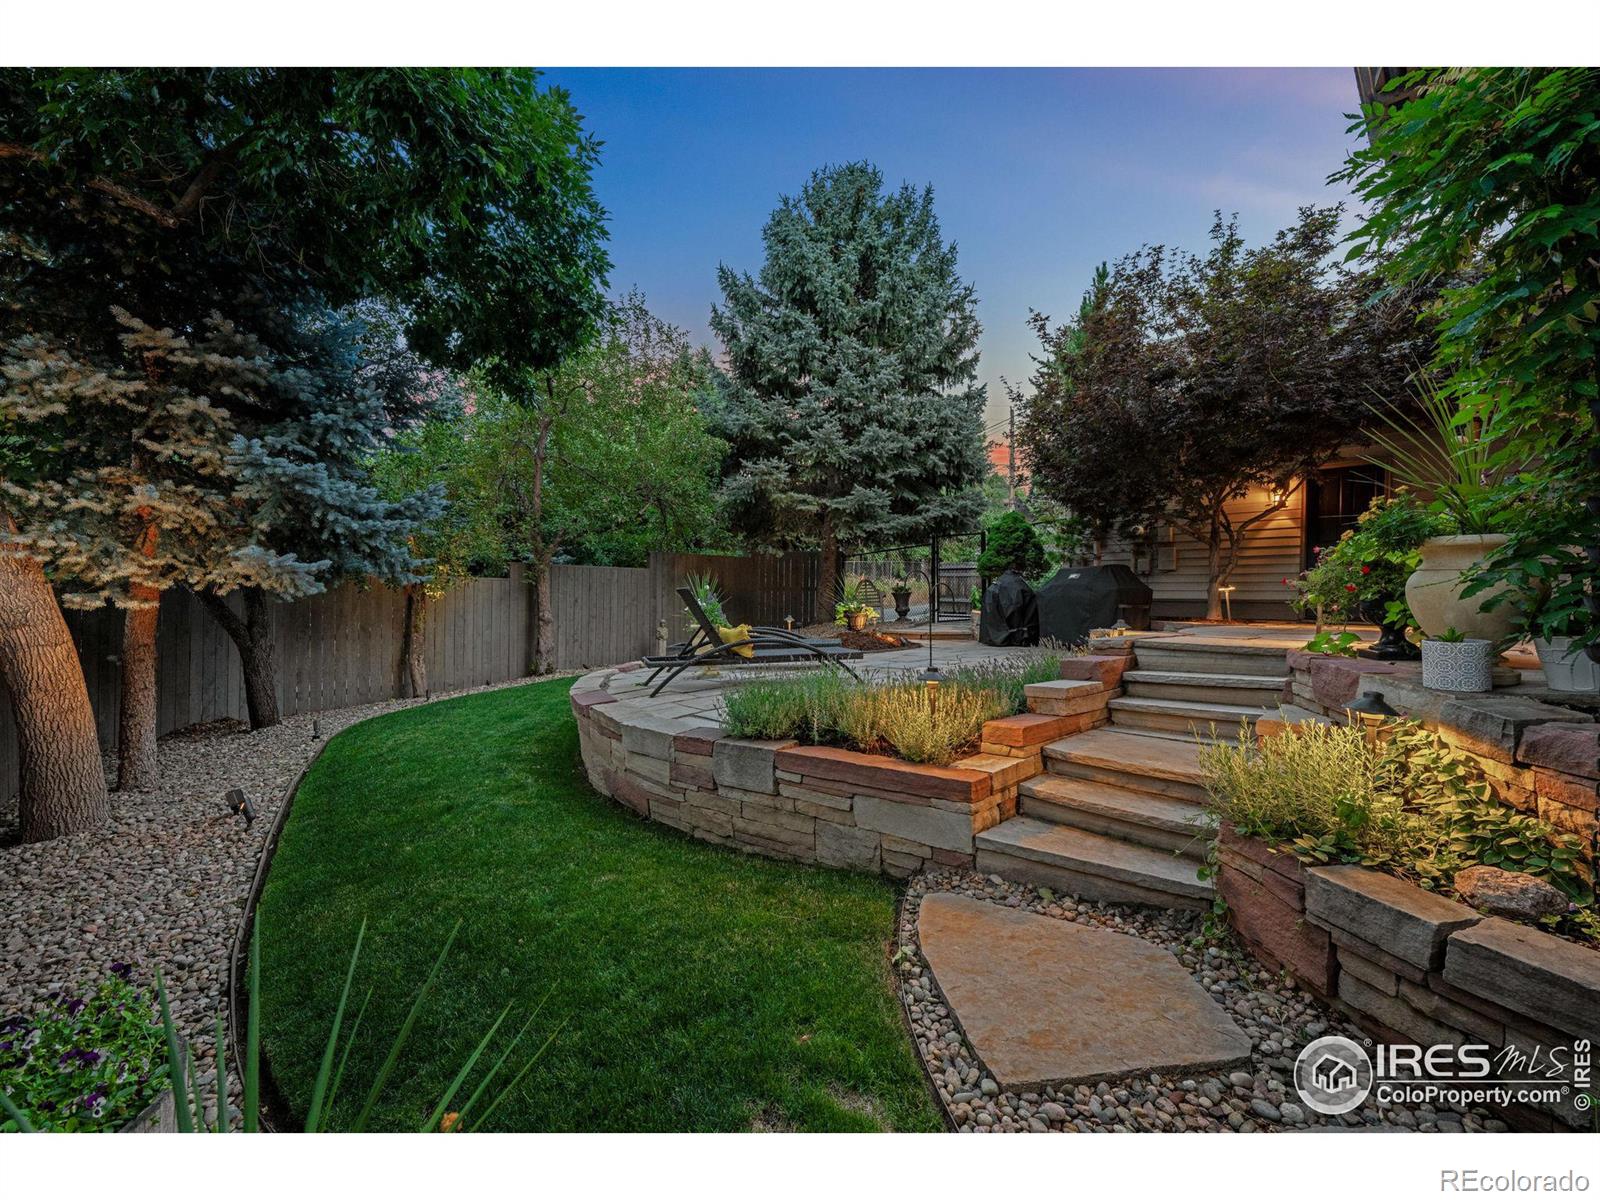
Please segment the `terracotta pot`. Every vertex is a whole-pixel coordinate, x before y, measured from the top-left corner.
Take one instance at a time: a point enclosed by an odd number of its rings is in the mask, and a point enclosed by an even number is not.
[[[1419,627],[1432,638],[1453,628],[1467,637],[1487,640],[1498,645],[1508,638],[1518,617],[1518,605],[1504,602],[1488,612],[1481,611],[1483,605],[1495,596],[1512,590],[1509,584],[1492,587],[1463,599],[1464,575],[1508,540],[1503,534],[1445,536],[1428,540],[1421,548],[1421,563],[1408,579],[1405,587],[1406,599]]]
[[[1600,692],[1600,666],[1582,650],[1573,650],[1571,638],[1536,639],[1534,643],[1549,688],[1554,691],[1576,693],[1589,693]]]
[[[1493,643],[1483,639],[1469,639],[1459,642],[1446,642],[1429,639],[1422,643],[1422,683],[1428,689],[1455,692],[1482,693],[1492,690],[1492,669],[1495,658]]]
[[[865,629],[867,621],[867,615],[865,611],[854,611],[846,614],[848,626],[850,630],[859,632]]]

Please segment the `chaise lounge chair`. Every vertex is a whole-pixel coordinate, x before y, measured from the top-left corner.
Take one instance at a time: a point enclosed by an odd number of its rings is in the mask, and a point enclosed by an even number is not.
[[[701,607],[694,592],[685,586],[675,589],[698,627],[687,641],[673,645],[665,655],[644,657],[640,663],[653,671],[644,683],[646,687],[665,671],[665,677],[650,694],[655,696],[684,671],[694,666],[725,663],[731,665],[793,663],[812,659],[844,670],[857,680],[861,677],[843,660],[863,658],[862,651],[845,649],[839,642],[809,638],[791,631],[763,626],[752,626],[748,637],[725,643],[718,629]]]

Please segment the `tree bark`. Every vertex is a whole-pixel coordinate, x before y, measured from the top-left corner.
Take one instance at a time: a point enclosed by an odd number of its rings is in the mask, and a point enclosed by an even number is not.
[[[245,614],[243,619],[231,609],[224,598],[209,591],[199,592],[201,603],[232,640],[240,656],[250,727],[254,730],[268,727],[282,722],[277,693],[276,652],[271,619],[264,593],[258,588],[247,588],[242,591]]]
[[[1222,618],[1222,605],[1220,588],[1223,575],[1221,558],[1223,533],[1219,517],[1214,512],[1209,526],[1207,542],[1207,571],[1208,575],[1206,600],[1207,604],[1206,619],[1216,620]]]
[[[839,597],[838,542],[831,511],[824,508],[821,519],[821,536],[820,559],[817,594],[819,611],[814,618],[819,622],[832,621]]]
[[[426,655],[426,628],[429,600],[425,585],[419,583],[405,586],[405,626],[402,661],[410,696],[414,698],[425,696],[428,689]]]
[[[536,611],[534,643],[530,666],[533,675],[543,676],[554,672],[554,622],[550,591],[551,568],[550,557],[547,553],[538,557],[534,564],[534,582]]]
[[[0,683],[10,694],[17,729],[21,837],[24,843],[98,831],[110,820],[107,790],[94,716],[77,652],[54,594],[39,562],[31,557],[6,553],[5,535],[15,530],[9,517],[0,517]]]
[[[118,772],[117,790],[122,791],[140,791],[152,789],[158,781],[156,734],[157,702],[156,654],[160,591],[145,584],[130,588],[130,598],[139,606],[126,608],[121,659],[121,710],[119,716]]]

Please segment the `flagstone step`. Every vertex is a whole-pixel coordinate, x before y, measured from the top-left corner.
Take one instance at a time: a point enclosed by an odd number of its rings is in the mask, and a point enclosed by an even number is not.
[[[1283,699],[1289,676],[1274,677],[1217,673],[1199,673],[1135,669],[1124,673],[1122,680],[1125,696],[1137,698],[1168,699],[1204,703],[1240,704],[1272,708]]]
[[[1194,858],[1202,858],[1212,829],[1207,811],[1202,806],[1186,801],[1092,781],[1056,775],[1042,775],[1022,783],[1019,810],[1022,814],[1048,823],[1059,824]]]
[[[1113,727],[1104,727],[1064,738],[1044,746],[1045,765],[1050,773],[1196,802],[1205,800],[1203,777],[1198,761],[1199,746],[1191,739],[1156,737]]]
[[[1018,815],[976,836],[976,869],[1102,901],[1200,909],[1209,906],[1213,893],[1211,882],[1197,879],[1197,861],[1109,836]]]
[[[1145,641],[1135,648],[1135,669],[1142,671],[1174,672],[1196,674],[1221,674],[1239,676],[1256,676],[1280,682],[1287,673],[1286,651],[1280,647],[1266,647],[1242,642],[1231,645],[1219,640],[1186,644],[1183,640],[1162,638]]]
[[[1119,727],[1176,731],[1180,733],[1192,731],[1202,737],[1225,739],[1237,736],[1242,722],[1253,726],[1254,721],[1269,715],[1271,710],[1261,706],[1217,703],[1198,703],[1180,700],[1125,697],[1109,700],[1112,724]]]

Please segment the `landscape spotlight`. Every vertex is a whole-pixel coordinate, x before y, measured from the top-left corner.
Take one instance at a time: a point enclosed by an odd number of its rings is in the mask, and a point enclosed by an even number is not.
[[[1357,700],[1346,706],[1345,711],[1352,720],[1359,720],[1366,731],[1367,739],[1370,743],[1376,740],[1377,731],[1385,722],[1401,716],[1398,712],[1385,702],[1381,693],[1373,691],[1366,691],[1361,693]]]
[[[245,820],[247,829],[252,825],[255,816],[253,805],[242,788],[232,788],[225,793],[223,800],[230,813],[243,816]]]

